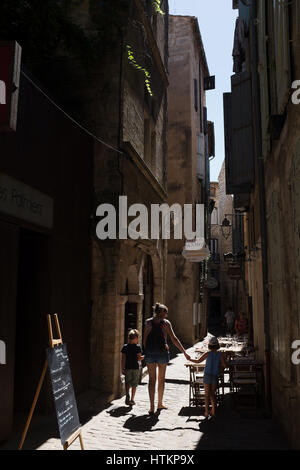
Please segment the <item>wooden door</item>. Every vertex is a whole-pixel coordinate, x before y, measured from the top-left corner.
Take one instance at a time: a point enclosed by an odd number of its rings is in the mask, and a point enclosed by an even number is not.
[[[0,364],[0,442],[8,438],[12,430],[13,420],[14,374],[15,358],[15,333],[16,311],[17,276],[18,264],[18,245],[19,231],[17,226],[0,222],[0,319],[0,340],[4,342],[6,355],[5,364]]]

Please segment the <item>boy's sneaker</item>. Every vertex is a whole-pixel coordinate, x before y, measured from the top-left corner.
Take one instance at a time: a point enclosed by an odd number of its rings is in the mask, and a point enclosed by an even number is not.
[[[132,406],[136,404],[134,400],[132,400],[128,403]]]
[[[125,404],[128,405],[130,405],[131,404],[130,399],[131,398],[127,395],[125,400]]]

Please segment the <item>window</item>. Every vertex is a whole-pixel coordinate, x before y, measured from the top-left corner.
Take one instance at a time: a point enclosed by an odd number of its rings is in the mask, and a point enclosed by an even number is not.
[[[211,239],[210,242],[210,251],[212,256],[213,256],[219,253],[218,248],[218,239]]]
[[[144,160],[148,166],[154,174],[156,171],[156,139],[157,141],[156,135],[155,126],[151,117],[145,112],[144,119]]]
[[[149,118],[145,115],[144,124],[144,158],[145,162],[149,164],[151,161],[151,122]]]
[[[197,137],[197,177],[200,179],[204,180],[205,178],[205,142],[204,135],[202,134],[198,134]]]
[[[213,211],[211,215],[211,225],[218,225],[218,209],[216,206],[213,210]]]
[[[203,115],[202,96],[202,75],[201,62],[200,60],[199,67],[199,103],[200,107],[199,111],[200,119],[200,132],[203,133]]]
[[[194,103],[195,111],[198,112],[198,83],[197,79],[194,79]]]

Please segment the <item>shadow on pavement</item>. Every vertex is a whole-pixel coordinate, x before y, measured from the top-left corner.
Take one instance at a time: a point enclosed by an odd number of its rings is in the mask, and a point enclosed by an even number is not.
[[[218,450],[286,450],[289,448],[283,435],[277,424],[272,419],[263,417],[262,410],[243,412],[234,409],[231,397],[228,394],[223,400],[219,408],[216,416],[201,420],[199,423],[199,431],[203,434],[198,443],[197,450],[211,449]]]
[[[180,416],[184,416],[188,417],[195,416],[203,416],[204,414],[204,410],[201,408],[197,407],[193,407],[185,406],[187,407],[182,407],[178,414]]]
[[[58,426],[53,403],[53,412],[50,414],[42,414],[34,413],[23,447],[23,450],[33,450],[38,448],[48,440],[53,438],[60,439],[58,428]],[[92,419],[92,417],[96,415],[105,409],[111,407],[111,403],[108,401],[107,396],[102,395],[97,392],[89,391],[78,396],[77,402],[80,421],[82,426]],[[28,415],[28,413],[17,413],[14,417],[14,421],[13,432],[10,438],[6,441],[0,443],[0,450],[17,450],[24,430]]]
[[[130,430],[132,432],[144,432],[151,431],[154,426],[156,425],[159,420],[158,414],[152,415],[146,414],[148,415],[143,415],[135,417],[135,416],[131,417],[125,422],[123,427]]]
[[[106,411],[106,412],[110,414],[110,416],[118,418],[127,414],[131,411],[133,407],[131,406],[122,406],[120,407],[114,407]]]

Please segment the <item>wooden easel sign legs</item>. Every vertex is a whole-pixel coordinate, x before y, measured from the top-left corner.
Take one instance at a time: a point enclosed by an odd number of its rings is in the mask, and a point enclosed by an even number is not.
[[[63,448],[66,451],[76,439],[79,438],[81,449],[84,450],[83,442],[74,391],[66,346],[63,342],[57,313],[54,318],[58,338],[54,339],[53,335],[51,315],[47,315],[48,330],[49,336],[49,347],[47,350],[47,356],[30,411],[21,440],[19,446],[19,450],[22,449],[32,418],[46,373],[48,366],[50,374],[53,394],[60,435]]]

